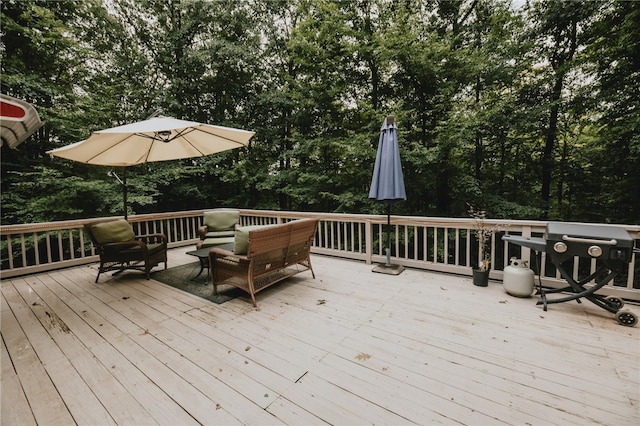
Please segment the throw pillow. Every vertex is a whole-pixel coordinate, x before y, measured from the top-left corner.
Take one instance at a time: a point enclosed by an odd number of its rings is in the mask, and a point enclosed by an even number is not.
[[[234,254],[238,254],[243,255],[247,254],[249,239],[249,233],[254,230],[263,229],[273,225],[253,225],[251,226],[246,226],[237,228],[235,232],[234,245]]]

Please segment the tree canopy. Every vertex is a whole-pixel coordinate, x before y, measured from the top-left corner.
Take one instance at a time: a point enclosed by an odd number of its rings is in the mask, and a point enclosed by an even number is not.
[[[555,0],[529,1],[515,8],[509,0],[171,0],[3,0],[0,4],[0,91],[33,103],[46,125],[15,150],[2,146],[2,224],[46,221],[122,214],[121,186],[107,175],[107,169],[48,157],[45,151],[86,139],[92,131],[143,120],[155,113],[184,119],[256,131],[249,147],[199,159],[147,164],[128,170],[130,214],[230,206],[245,208],[380,214],[385,207],[367,198],[380,127],[387,114],[396,118],[408,200],[394,207],[395,214],[464,217],[469,203],[488,212],[491,217],[514,219],[543,219],[640,224],[640,3],[614,0],[571,2]]]

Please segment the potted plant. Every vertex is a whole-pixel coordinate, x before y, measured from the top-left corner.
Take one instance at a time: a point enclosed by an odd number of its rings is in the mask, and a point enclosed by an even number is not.
[[[478,243],[478,266],[473,268],[473,285],[485,287],[488,285],[491,257],[490,245],[491,237],[495,231],[503,228],[503,225],[491,225],[486,222],[486,210],[479,209],[469,203],[469,213],[474,221],[473,231]]]

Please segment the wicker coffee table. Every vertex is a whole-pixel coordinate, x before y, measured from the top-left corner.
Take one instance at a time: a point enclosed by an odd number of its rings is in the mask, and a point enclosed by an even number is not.
[[[193,281],[201,275],[205,268],[207,269],[207,279],[205,284],[208,284],[210,276],[209,265],[209,259],[208,255],[210,250],[215,247],[220,248],[227,250],[234,251],[234,245],[235,244],[231,243],[224,244],[215,246],[210,246],[196,250],[186,252],[186,254],[194,256],[198,258],[200,262],[200,270],[197,275],[190,279]]]

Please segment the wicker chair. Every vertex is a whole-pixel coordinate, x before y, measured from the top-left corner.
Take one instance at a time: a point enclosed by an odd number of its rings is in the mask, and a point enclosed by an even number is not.
[[[197,242],[197,249],[230,243],[234,243],[234,232],[240,221],[240,214],[239,210],[227,209],[222,208],[204,212],[203,217],[203,225],[198,228],[200,241]]]
[[[146,278],[150,280],[150,270],[164,261],[165,270],[167,266],[167,249],[166,236],[162,234],[154,234],[135,236],[132,226],[124,218],[114,220],[100,220],[91,222],[84,225],[85,230],[89,236],[100,257],[100,265],[95,282],[97,283],[101,272],[114,271],[122,272],[127,269],[138,270],[145,272]]]

